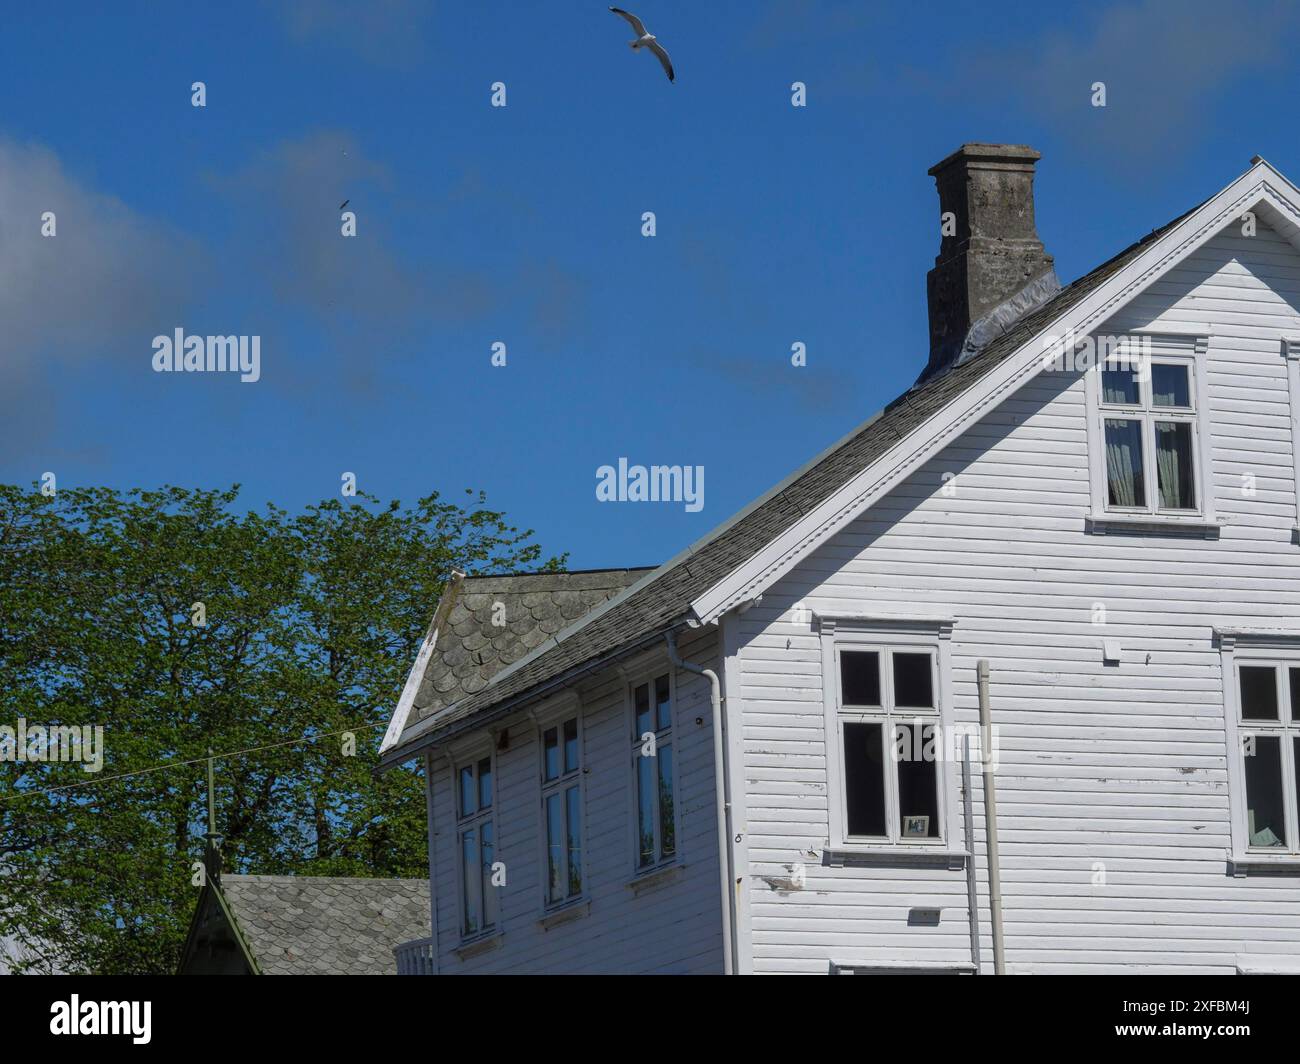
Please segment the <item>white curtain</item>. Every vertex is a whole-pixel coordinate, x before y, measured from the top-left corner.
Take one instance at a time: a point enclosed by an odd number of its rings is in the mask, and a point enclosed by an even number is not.
[[[1161,508],[1192,509],[1195,505],[1191,474],[1190,429],[1186,426],[1157,422],[1156,427],[1158,482]]]
[[[1139,422],[1107,419],[1105,423],[1106,455],[1110,503],[1119,506],[1137,506],[1145,503],[1139,483],[1141,464],[1141,438]]]

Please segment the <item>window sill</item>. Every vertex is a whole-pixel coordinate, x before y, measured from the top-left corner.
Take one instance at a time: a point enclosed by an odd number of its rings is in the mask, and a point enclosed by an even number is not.
[[[637,895],[664,887],[680,878],[684,874],[685,866],[680,864],[672,864],[638,874],[625,885]]]
[[[933,847],[847,847],[829,848],[823,851],[823,866],[835,867],[935,867],[953,870],[961,870],[965,868],[966,855],[964,851]]]
[[[832,975],[861,975],[932,974],[973,975],[978,974],[975,965],[971,962],[879,961],[843,962],[832,959],[830,963]]]
[[[1197,538],[1218,539],[1224,523],[1214,517],[1092,512],[1085,520],[1085,533],[1098,535],[1115,534],[1140,534],[1181,535]]]
[[[465,941],[452,951],[462,962],[500,947],[503,943],[504,933],[498,930],[483,936]]]
[[[547,931],[551,929],[585,917],[590,913],[591,904],[590,900],[579,899],[547,912],[537,920],[538,926]]]
[[[1229,875],[1239,878],[1251,875],[1300,876],[1300,855],[1292,854],[1273,854],[1248,852],[1244,854],[1233,854],[1228,863]]]

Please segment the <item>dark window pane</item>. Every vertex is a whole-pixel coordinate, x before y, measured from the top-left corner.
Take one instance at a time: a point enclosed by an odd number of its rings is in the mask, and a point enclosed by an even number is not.
[[[548,901],[555,901],[563,898],[563,855],[564,837],[563,814],[560,795],[554,792],[546,797],[545,813],[547,836],[547,893]]]
[[[899,725],[895,729],[895,735],[899,806],[899,837],[903,840],[919,838],[939,838],[938,797],[936,764],[932,750],[927,757],[927,744],[933,747],[935,741],[934,726]]]
[[[1196,500],[1192,448],[1192,428],[1188,422],[1155,422],[1155,431],[1157,467],[1157,479],[1161,509],[1196,509]]]
[[[1281,847],[1287,844],[1284,815],[1280,740],[1278,736],[1255,735],[1246,737],[1243,746],[1246,783],[1248,843],[1253,847]]]
[[[844,723],[844,741],[845,787],[847,811],[847,831],[850,836],[882,837],[886,834],[882,738],[882,725],[877,723]]]
[[[552,780],[557,778],[560,773],[558,729],[549,727],[543,735],[544,769],[544,780]]]
[[[582,893],[581,821],[581,794],[579,786],[572,786],[566,792],[566,815],[568,874],[568,896],[575,896]]]
[[[673,784],[673,750],[671,745],[660,745],[656,760],[658,764],[658,793],[660,824],[661,856],[666,857],[675,854],[675,818]]]
[[[564,749],[564,773],[575,771],[578,767],[579,759],[578,728],[578,720],[574,718],[564,722],[563,727]]]
[[[1139,386],[1131,367],[1118,369],[1104,369],[1102,373],[1102,399],[1103,403],[1135,406],[1140,403]]]
[[[638,818],[639,866],[645,866],[655,863],[654,791],[655,785],[655,758],[639,756],[636,761],[638,796]]]
[[[491,757],[480,760],[478,764],[478,777],[479,809],[485,809],[490,808],[493,802],[492,789],[492,774]]]
[[[1291,722],[1300,723],[1300,668],[1291,667],[1289,671],[1290,711]],[[1298,766],[1297,779],[1300,783],[1300,762],[1296,762]]]
[[[1152,395],[1152,406],[1191,408],[1188,368],[1183,365],[1174,365],[1154,363],[1151,367]]]
[[[641,736],[652,730],[649,703],[649,684],[641,684],[634,689],[635,724],[634,739],[639,742]]]
[[[1135,420],[1105,419],[1105,450],[1109,504],[1113,506],[1140,507],[1146,505],[1141,422]]]
[[[842,651],[840,656],[841,668],[841,701],[842,705],[875,706],[881,705],[879,652]]]
[[[462,817],[473,814],[477,809],[477,795],[472,766],[467,765],[462,767],[460,771],[460,813]]]
[[[1241,666],[1240,671],[1241,715],[1243,720],[1262,720],[1279,721],[1278,694],[1276,680],[1276,669],[1272,666]]]
[[[655,699],[657,710],[657,729],[661,730],[671,727],[671,708],[669,679],[666,675],[655,679]]]
[[[479,861],[476,830],[471,828],[461,834],[463,881],[464,911],[463,931],[467,934],[478,931],[480,918],[479,899]]]
[[[931,655],[924,653],[907,653],[893,652],[894,705],[898,707],[931,708],[935,707],[932,678]]]
[[[494,861],[493,826],[490,820],[480,823],[483,905],[483,927],[490,927],[496,925],[498,913],[498,888],[491,883],[492,865]]]

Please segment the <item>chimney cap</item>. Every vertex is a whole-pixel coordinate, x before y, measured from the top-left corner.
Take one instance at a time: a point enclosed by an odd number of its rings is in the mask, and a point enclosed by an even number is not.
[[[978,142],[963,143],[959,148],[927,171],[930,176],[936,176],[939,172],[962,162],[975,163],[1009,164],[1014,167],[1032,168],[1035,162],[1041,158],[1041,153],[1027,145],[1005,144]]]

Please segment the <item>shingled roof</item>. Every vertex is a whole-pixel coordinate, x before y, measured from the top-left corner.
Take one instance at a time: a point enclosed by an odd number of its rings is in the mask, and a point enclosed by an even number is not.
[[[1199,208],[1200,204],[1119,253],[1012,324],[1008,330],[968,360],[918,383],[872,418],[690,548],[578,623],[550,638],[528,656],[496,674],[483,689],[469,693],[442,715],[409,721],[399,741],[383,760],[386,765],[401,761],[433,741],[439,741],[562,687],[575,673],[652,643],[690,619],[690,603],[738,568],[800,518],[819,505],[915,429],[972,386],[1136,258],[1155,241]]]
[[[654,570],[649,568],[617,569],[453,577],[447,584],[428,637],[429,651],[420,675],[403,726],[406,730],[425,720],[436,717],[487,687],[493,677]]]
[[[429,882],[425,879],[340,878],[333,877],[224,875],[219,887],[243,938],[263,974],[395,974],[394,947],[403,942],[428,936],[430,924]]]

